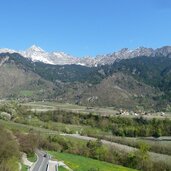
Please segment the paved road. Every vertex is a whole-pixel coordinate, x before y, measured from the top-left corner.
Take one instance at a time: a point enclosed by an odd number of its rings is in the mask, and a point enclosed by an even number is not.
[[[34,167],[29,170],[32,171],[46,171],[47,169],[48,164],[50,157],[51,156],[46,155],[48,156],[44,156],[45,154],[45,153],[39,150],[37,150],[36,153],[38,157],[38,159],[34,166],[32,166]]]
[[[162,136],[158,138],[150,137],[140,137],[140,139],[142,139],[154,141],[171,141],[171,136]]]
[[[57,166],[57,161],[54,161],[50,160],[49,163],[47,171],[56,171],[57,169],[56,170]]]

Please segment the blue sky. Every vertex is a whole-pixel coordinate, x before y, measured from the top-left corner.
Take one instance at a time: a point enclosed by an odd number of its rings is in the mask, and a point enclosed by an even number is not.
[[[48,51],[54,51],[52,50],[62,51],[77,56],[85,56],[89,55],[93,56],[113,52],[125,47],[133,49],[140,46],[151,47],[155,48],[166,45],[171,45],[171,0],[0,0],[0,48],[6,47],[18,50],[23,50],[34,44],[39,46]]]

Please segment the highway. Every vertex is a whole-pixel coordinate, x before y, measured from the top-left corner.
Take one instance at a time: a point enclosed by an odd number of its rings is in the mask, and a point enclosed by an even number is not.
[[[49,163],[50,157],[50,156],[43,152],[39,150],[37,150],[36,153],[38,158],[37,161],[30,170],[31,171],[47,171],[48,161]],[[51,170],[54,171],[56,170]]]

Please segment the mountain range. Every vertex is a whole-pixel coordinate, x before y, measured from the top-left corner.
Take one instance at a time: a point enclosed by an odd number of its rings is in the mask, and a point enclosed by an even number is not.
[[[114,52],[110,54],[100,55],[95,56],[97,57],[81,57],[83,58],[74,57],[71,55],[61,52],[53,51],[55,52],[47,52],[45,51],[41,48],[35,45],[32,45],[32,46],[24,51],[19,51],[8,49],[0,49],[0,53],[18,53],[24,57],[31,59],[34,62],[38,61],[43,62],[47,64],[58,65],[69,65],[73,64],[87,66],[92,67],[96,67],[102,65],[111,64],[118,60],[127,59],[133,58],[141,56],[154,57],[159,55],[164,56],[166,56],[171,53],[171,46],[165,46],[160,48],[154,49],[150,48],[140,47],[134,50],[129,50],[128,48],[124,48],[117,52]]]
[[[118,52],[115,52],[111,54],[98,56],[94,58],[89,57],[85,58],[79,58],[73,57],[62,52],[46,52],[39,47],[33,46],[25,51],[18,51],[7,49],[0,49],[0,98],[17,99],[26,101],[41,100],[53,100],[63,102],[75,103],[80,105],[95,106],[108,106],[116,108],[159,110],[170,110],[171,94],[171,46],[166,46],[158,49],[144,48],[138,48],[134,50],[123,49]]]

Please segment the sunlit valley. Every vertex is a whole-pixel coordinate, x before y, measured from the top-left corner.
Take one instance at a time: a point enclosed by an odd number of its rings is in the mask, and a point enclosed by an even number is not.
[[[1,20],[0,41],[0,171],[133,171],[171,171],[171,165],[171,44],[169,36],[171,26],[168,22],[171,15],[171,4],[168,0],[164,1],[159,0],[146,2],[132,0],[128,3],[124,1],[84,1],[61,1],[43,2],[39,0],[27,2],[18,1],[11,2],[10,11],[7,16],[6,8],[9,2],[2,2]]]

